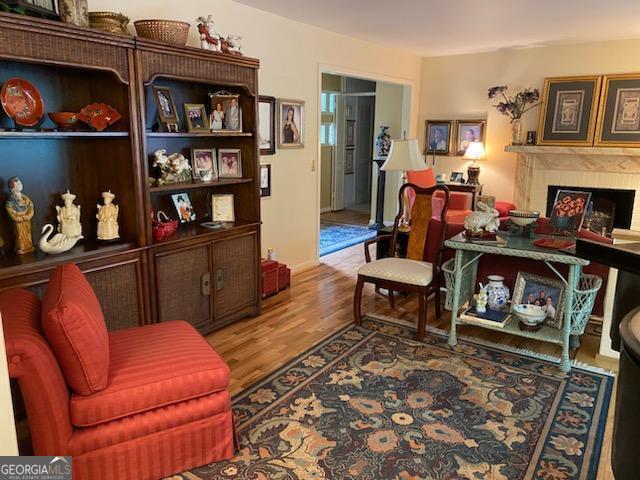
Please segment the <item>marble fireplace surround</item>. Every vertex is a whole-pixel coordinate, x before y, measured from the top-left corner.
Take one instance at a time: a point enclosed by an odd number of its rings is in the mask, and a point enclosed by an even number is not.
[[[520,208],[539,211],[544,215],[547,204],[547,193],[549,185],[565,185],[569,187],[606,188],[633,190],[640,191],[640,148],[594,147],[513,146],[506,146],[505,151],[517,154],[514,203]],[[640,195],[635,196],[631,225],[631,230],[640,230]]]

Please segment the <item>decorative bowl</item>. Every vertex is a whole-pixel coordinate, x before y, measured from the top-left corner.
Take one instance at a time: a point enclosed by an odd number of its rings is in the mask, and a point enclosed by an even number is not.
[[[117,110],[109,105],[102,103],[94,103],[86,106],[78,113],[78,119],[85,123],[94,129],[101,132],[121,119],[122,117]]]
[[[44,114],[44,102],[42,96],[36,87],[25,79],[19,78],[10,78],[4,82],[0,91],[0,102],[5,112],[18,126],[33,127],[39,123]]]
[[[74,128],[78,121],[78,114],[73,112],[49,112],[48,115],[51,120],[57,125],[59,129],[64,130],[68,130]]]
[[[94,28],[112,33],[123,34],[128,34],[127,27],[130,19],[121,13],[110,12],[89,12],[90,27]]]
[[[190,24],[185,22],[168,20],[156,20],[148,19],[134,22],[135,29],[139,37],[155,40],[182,46],[186,45],[188,38]]]
[[[538,327],[547,317],[546,310],[540,306],[528,304],[520,304],[515,306],[514,306],[512,311],[519,320],[527,326],[532,327]]]
[[[508,213],[509,219],[514,223],[519,226],[526,226],[536,221],[539,217],[540,213],[536,211],[522,210],[510,210]]]

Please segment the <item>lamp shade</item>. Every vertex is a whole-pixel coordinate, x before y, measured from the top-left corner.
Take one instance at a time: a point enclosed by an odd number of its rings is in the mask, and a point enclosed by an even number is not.
[[[483,143],[479,141],[473,141],[475,142],[470,142],[463,157],[464,159],[473,160],[474,162],[478,160],[483,160],[485,157],[485,152]]]
[[[388,171],[421,171],[427,168],[426,162],[421,153],[417,139],[399,139],[392,141],[388,157],[384,164],[382,165],[381,170]]]

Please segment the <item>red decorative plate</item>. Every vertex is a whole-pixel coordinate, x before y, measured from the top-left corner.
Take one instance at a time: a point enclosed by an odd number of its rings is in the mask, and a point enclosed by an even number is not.
[[[539,247],[553,249],[564,249],[572,247],[575,245],[575,241],[569,240],[540,239],[533,241],[533,244]]]
[[[14,120],[16,124],[21,126],[30,127],[37,125],[44,114],[44,103],[41,95],[36,87],[26,80],[19,78],[11,78],[5,82],[0,93],[0,101],[4,110],[8,116]]]
[[[98,131],[102,131],[122,118],[122,117],[117,110],[109,105],[102,103],[96,103],[85,106],[78,114],[78,119],[79,119],[93,128]]]

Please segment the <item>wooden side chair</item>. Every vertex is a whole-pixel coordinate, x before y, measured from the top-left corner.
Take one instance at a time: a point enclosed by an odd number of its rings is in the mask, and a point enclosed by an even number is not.
[[[427,312],[427,302],[430,295],[435,293],[436,318],[440,318],[440,259],[446,232],[446,218],[449,200],[449,191],[446,186],[438,185],[428,188],[419,187],[414,184],[408,183],[402,186],[399,192],[399,212],[394,221],[394,226],[392,234],[378,236],[364,243],[366,263],[359,270],[354,299],[354,320],[359,326],[362,322],[361,307],[362,290],[365,283],[372,283],[379,287],[388,289],[390,304],[394,308],[393,291],[417,292],[419,300],[417,339],[422,340],[425,335]],[[403,213],[403,204],[405,200],[405,192],[411,188],[416,195],[411,212],[411,228],[408,239],[406,258],[396,258],[396,249],[398,234],[398,226]],[[432,197],[437,190],[444,193],[443,205],[440,212],[441,232],[435,244],[428,245],[428,227],[433,214]],[[390,238],[389,257],[372,261],[369,250],[370,245]],[[429,249],[436,249],[436,264],[429,263]]]

